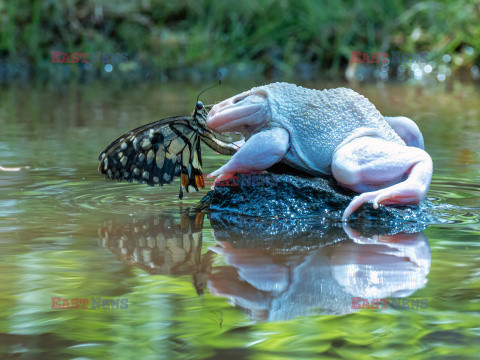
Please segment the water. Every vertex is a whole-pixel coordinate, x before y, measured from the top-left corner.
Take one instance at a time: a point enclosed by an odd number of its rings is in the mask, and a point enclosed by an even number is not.
[[[406,115],[415,119],[424,133],[427,149],[434,161],[434,175],[428,198],[439,221],[410,234],[394,234],[367,229],[362,233],[336,224],[328,227],[312,218],[302,219],[279,230],[279,220],[250,219],[252,226],[262,224],[265,232],[245,231],[241,233],[192,210],[206,191],[178,200],[179,183],[161,188],[107,181],[97,173],[97,157],[105,145],[125,131],[158,118],[190,113],[199,87],[182,84],[125,88],[113,86],[70,87],[61,89],[34,87],[0,89],[0,166],[29,166],[18,172],[0,172],[0,354],[13,359],[92,358],[160,359],[183,358],[249,358],[254,359],[325,358],[477,358],[479,351],[480,319],[479,276],[480,254],[479,220],[480,198],[480,112],[479,89],[457,86],[450,93],[441,88],[426,89],[391,85],[380,88],[367,84],[357,90],[370,98],[384,115]],[[365,297],[421,299],[428,305],[411,309],[394,308],[363,310],[352,309],[352,297]],[[205,103],[216,101],[250,87],[251,83],[212,89],[203,99]],[[89,299],[88,309],[52,309],[52,298]],[[204,151],[204,169],[206,173],[224,163],[227,158]],[[118,309],[90,309],[99,298],[119,300]]]

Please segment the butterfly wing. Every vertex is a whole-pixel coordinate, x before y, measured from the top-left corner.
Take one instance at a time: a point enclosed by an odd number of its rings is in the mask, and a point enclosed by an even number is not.
[[[183,117],[179,116],[161,120],[142,126],[123,135],[107,146],[99,157],[100,162],[99,170],[108,179],[125,180],[131,182],[135,181],[153,186],[171,183],[175,177],[181,176],[180,199],[185,192],[192,192],[204,187],[202,172],[202,164],[199,132],[191,117]]]

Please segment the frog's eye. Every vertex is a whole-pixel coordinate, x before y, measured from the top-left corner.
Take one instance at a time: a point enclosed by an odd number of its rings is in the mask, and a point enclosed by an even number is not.
[[[233,104],[236,104],[244,100],[247,96],[239,96],[233,99]]]

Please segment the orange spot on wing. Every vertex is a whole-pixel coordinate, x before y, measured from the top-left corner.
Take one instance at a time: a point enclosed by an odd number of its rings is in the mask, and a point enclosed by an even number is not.
[[[197,187],[202,188],[204,187],[204,183],[203,178],[201,175],[195,175],[195,179],[197,186]]]

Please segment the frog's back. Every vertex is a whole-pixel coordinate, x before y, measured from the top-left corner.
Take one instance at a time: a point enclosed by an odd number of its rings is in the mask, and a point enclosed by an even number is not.
[[[345,88],[338,88],[319,91],[296,86],[292,84],[276,83],[265,87],[270,103],[272,114],[272,121],[288,130],[291,138],[290,149],[283,160],[287,164],[313,174],[331,174],[330,166],[334,151],[340,145],[361,136],[372,136],[379,137],[385,140],[406,145],[388,124],[380,113],[370,101],[353,90]]]

